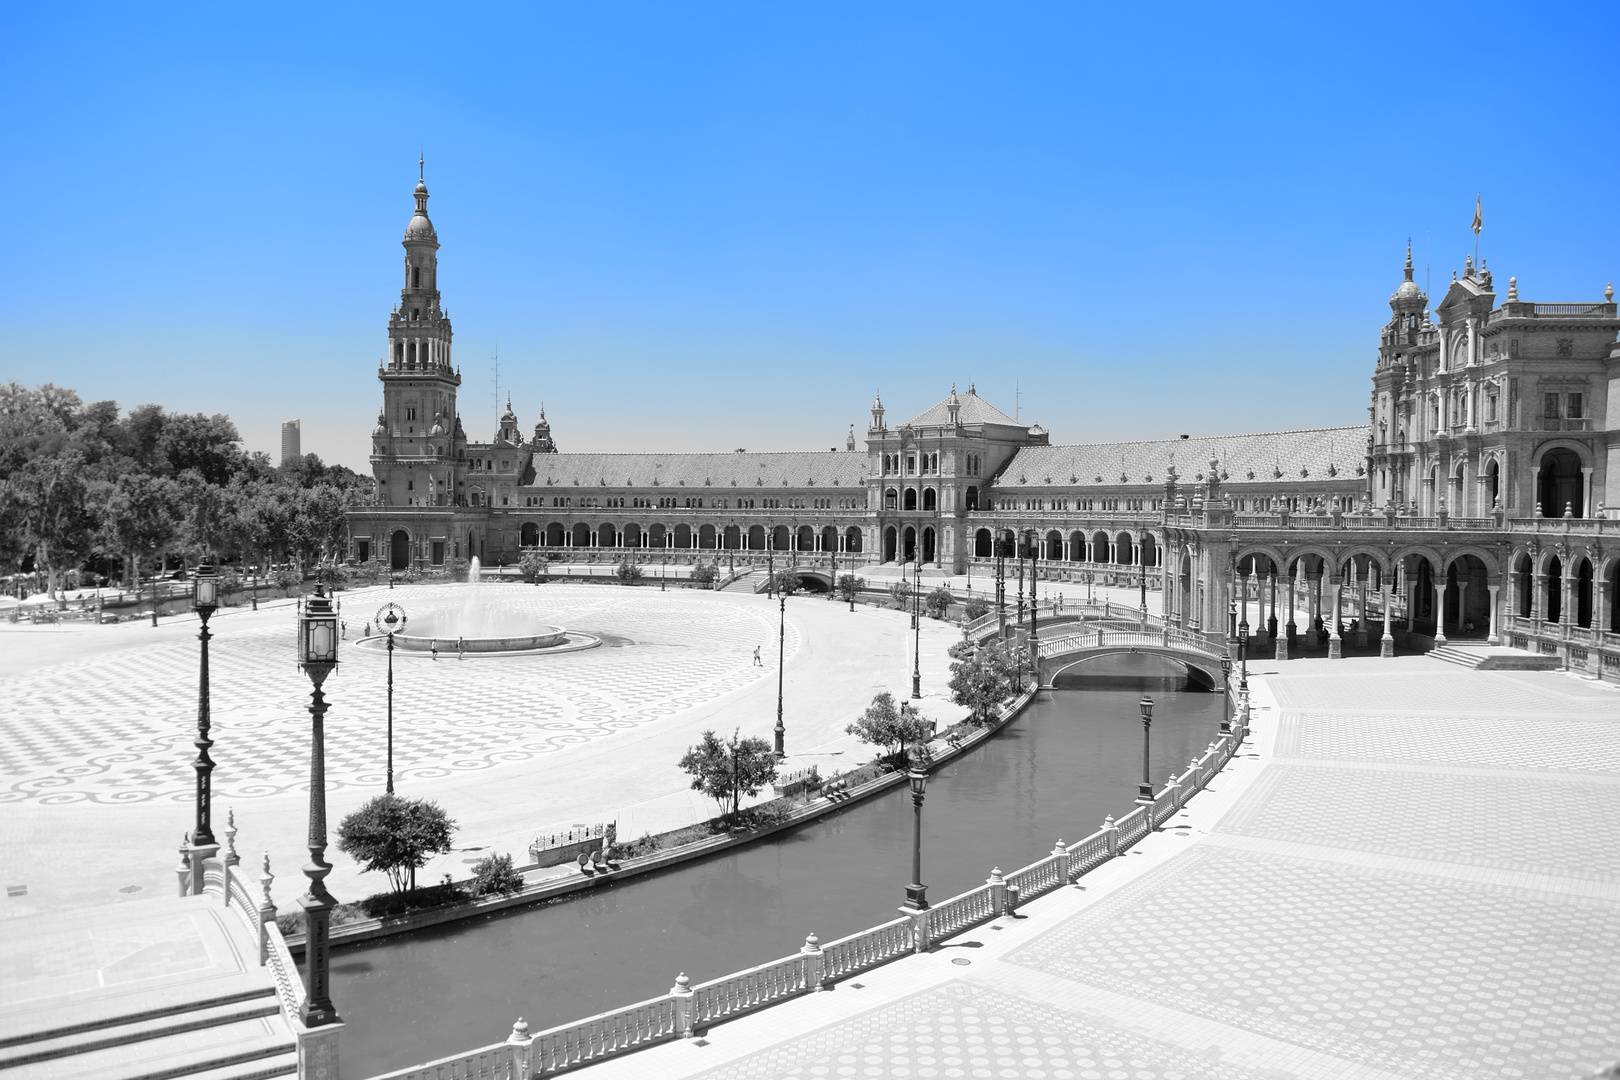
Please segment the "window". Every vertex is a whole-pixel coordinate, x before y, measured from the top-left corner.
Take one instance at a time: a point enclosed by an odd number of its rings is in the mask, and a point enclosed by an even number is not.
[[[1544,393],[1543,417],[1548,418],[1556,418],[1559,414],[1559,396],[1555,393]]]
[[[1569,418],[1576,419],[1583,417],[1583,394],[1579,393],[1571,393],[1567,395],[1567,410],[1565,415]]]
[[[406,419],[412,421],[416,420],[417,409],[413,406],[406,406]]]
[[[412,288],[420,288],[420,267],[413,268],[412,283]]]
[[[1486,400],[1487,408],[1487,421],[1496,421],[1498,418],[1498,397],[1495,395],[1489,395]]]
[[[414,479],[407,479],[406,490],[410,491],[414,490]]]

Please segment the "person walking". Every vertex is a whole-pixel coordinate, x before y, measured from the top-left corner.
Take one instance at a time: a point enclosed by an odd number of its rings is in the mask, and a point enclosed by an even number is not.
[[[753,652],[753,662],[754,666],[762,666],[761,655],[761,646],[757,645],[756,646]]]

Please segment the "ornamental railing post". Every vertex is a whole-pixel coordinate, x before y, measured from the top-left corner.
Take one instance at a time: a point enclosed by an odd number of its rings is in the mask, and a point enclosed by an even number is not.
[[[1059,887],[1069,885],[1069,874],[1070,858],[1068,849],[1063,840],[1059,837],[1050,856],[1055,860],[1058,873],[1058,881]]]
[[[1111,858],[1119,855],[1119,847],[1118,828],[1112,816],[1107,815],[1102,826],[1107,854]]]
[[[1175,773],[1172,773],[1167,782],[1167,791],[1171,798],[1171,804],[1174,810],[1179,811],[1182,806],[1182,800],[1178,778]]]
[[[270,868],[270,857],[267,850],[263,855],[262,871],[260,877],[262,895],[259,906],[259,929],[258,933],[259,955],[259,966],[264,967],[268,961],[269,940],[267,927],[277,921],[277,911],[271,896],[271,887],[274,877]]]
[[[994,867],[986,883],[990,888],[991,909],[996,917],[1006,914],[1006,885],[998,867]]]
[[[679,974],[670,992],[675,1011],[675,1030],[678,1038],[687,1039],[694,1037],[692,1013],[692,1002],[693,992],[690,987],[690,979],[683,973]]]
[[[529,1032],[529,1027],[521,1016],[515,1023],[506,1043],[511,1049],[511,1068],[510,1075],[513,1080],[531,1080],[531,1054],[533,1039]]]
[[[823,990],[824,968],[824,956],[817,937],[813,932],[806,936],[805,942],[800,951],[803,956],[804,982],[807,991],[814,992]]]

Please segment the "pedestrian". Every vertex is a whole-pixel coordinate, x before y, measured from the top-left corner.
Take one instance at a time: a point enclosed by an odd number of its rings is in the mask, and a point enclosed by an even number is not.
[[[340,638],[346,641],[346,632],[347,628],[346,619],[340,623]]]
[[[754,666],[762,666],[761,655],[761,646],[757,645],[756,646],[753,652],[753,662]]]
[[[430,649],[431,647],[432,660],[437,661],[437,645],[435,639],[431,644]]]
[[[464,638],[458,636],[458,660],[464,660]]]

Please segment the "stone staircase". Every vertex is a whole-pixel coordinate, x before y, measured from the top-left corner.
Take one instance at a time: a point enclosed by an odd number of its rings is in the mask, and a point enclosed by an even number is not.
[[[1448,644],[1431,649],[1426,655],[1434,659],[1476,670],[1559,670],[1563,664],[1557,656],[1540,655],[1509,647],[1468,644]]]
[[[98,1015],[99,1010],[88,1009],[62,1024],[0,1039],[0,1072],[9,1080],[60,1080],[92,1076],[109,1080],[164,1080],[181,1076],[203,1080],[264,1080],[297,1074],[297,1040],[282,1019],[275,990],[254,976],[235,988],[217,987],[205,998],[183,991],[130,1003],[129,1011]]]

